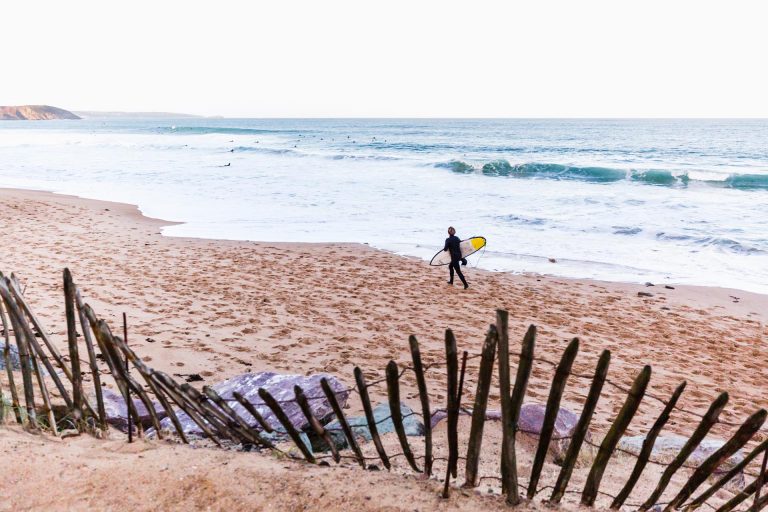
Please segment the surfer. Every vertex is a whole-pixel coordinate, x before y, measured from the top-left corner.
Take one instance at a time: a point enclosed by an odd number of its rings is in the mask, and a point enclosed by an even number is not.
[[[443,251],[449,251],[451,258],[451,262],[449,265],[450,279],[447,283],[453,285],[454,275],[454,270],[467,290],[468,284],[462,272],[461,271],[459,263],[462,265],[466,265],[467,263],[466,259],[462,257],[460,244],[461,242],[460,238],[455,235],[456,231],[453,227],[449,227],[448,230],[449,237],[446,239]]]

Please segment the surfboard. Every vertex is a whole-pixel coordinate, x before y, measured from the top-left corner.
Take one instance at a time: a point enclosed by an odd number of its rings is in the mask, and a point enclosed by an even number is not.
[[[462,257],[466,258],[467,257],[486,246],[486,238],[479,236],[477,237],[473,237],[461,241],[460,245]],[[436,266],[446,265],[450,264],[451,260],[450,252],[441,250],[433,256],[429,265]]]

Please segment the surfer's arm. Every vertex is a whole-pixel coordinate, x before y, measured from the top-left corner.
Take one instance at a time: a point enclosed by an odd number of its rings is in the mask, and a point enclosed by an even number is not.
[[[443,250],[444,252],[449,250],[449,239],[446,239],[444,248]]]

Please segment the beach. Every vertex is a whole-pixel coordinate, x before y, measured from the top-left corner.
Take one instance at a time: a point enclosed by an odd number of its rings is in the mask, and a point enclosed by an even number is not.
[[[27,298],[63,352],[66,347],[61,271],[68,266],[87,301],[117,331],[126,312],[129,344],[149,366],[179,377],[198,373],[209,385],[245,372],[331,373],[351,387],[353,367],[360,366],[367,376],[383,376],[387,361],[409,364],[408,335],[418,337],[426,364],[444,362],[444,329],[454,330],[460,351],[479,354],[486,331],[498,308],[509,310],[511,345],[516,350],[529,324],[538,326],[537,356],[556,362],[570,339],[578,336],[581,346],[573,371],[591,375],[601,350],[611,349],[610,379],[626,387],[646,363],[654,367],[648,393],[667,398],[682,379],[689,383],[679,405],[702,414],[719,392],[728,391],[731,399],[720,419],[739,423],[760,407],[768,407],[765,389],[768,297],[742,291],[707,287],[629,284],[466,269],[470,290],[446,284],[447,269],[429,267],[424,260],[376,250],[361,244],[323,244],[226,241],[162,236],[160,230],[169,222],[144,217],[135,206],[32,191],[0,189],[0,215],[5,243],[1,270],[17,272]],[[194,460],[200,481],[227,481],[227,490],[212,490],[202,502],[216,509],[240,503],[247,508],[270,508],[251,492],[238,501],[237,476],[233,484],[220,465],[242,468],[256,479],[282,480],[267,487],[276,507],[301,509],[289,496],[339,480],[363,484],[344,502],[332,485],[325,490],[330,503],[376,508],[386,504],[367,497],[370,489],[405,486],[407,495],[418,496],[423,509],[434,507],[483,506],[457,492],[451,502],[437,502],[437,481],[417,482],[397,474],[387,475],[343,469],[312,468],[260,455],[150,443],[147,454],[114,455],[130,449],[115,440],[47,440],[0,428],[0,445],[5,453],[0,472],[19,471],[19,489],[41,488],[52,473],[36,470],[45,464],[30,454],[46,452],[53,470],[64,472],[80,450],[95,461],[81,466],[81,475],[117,464],[138,471],[140,458],[147,457],[147,475],[167,459],[170,483]],[[109,488],[115,480],[89,478],[88,505],[121,508]],[[536,363],[526,400],[545,402],[552,375],[552,367]],[[592,425],[596,434],[605,431],[624,397],[614,393],[601,402]],[[658,403],[645,401],[627,432],[642,433],[660,412]],[[588,386],[572,379],[562,405],[578,411]],[[444,375],[438,370],[427,374],[431,400],[444,405]],[[674,415],[667,429],[688,436],[696,424],[691,417]],[[405,376],[403,397],[413,408],[418,406],[414,380]],[[476,385],[477,360],[470,360],[465,386],[471,396]],[[165,487],[157,483],[158,503],[176,503]],[[498,407],[498,383],[493,381],[490,408]],[[733,429],[721,424],[712,433],[725,437]],[[42,495],[32,502],[41,507],[53,497]],[[390,505],[395,509],[402,506],[402,496]]]

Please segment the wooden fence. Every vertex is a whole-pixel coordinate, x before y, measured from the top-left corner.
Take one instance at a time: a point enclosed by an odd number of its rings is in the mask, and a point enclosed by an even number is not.
[[[222,398],[209,386],[199,390],[145,365],[124,339],[113,332],[84,301],[68,270],[63,270],[68,354],[62,355],[32,311],[15,276],[0,276],[0,312],[5,340],[4,349],[9,397],[0,386],[0,411],[0,422],[14,421],[30,429],[58,434],[62,424],[90,434],[108,431],[101,380],[106,375],[113,379],[136,423],[136,432],[143,434],[136,404],[139,400],[149,412],[157,437],[189,442],[176,413],[182,410],[214,445],[237,444],[275,452],[313,464],[350,461],[366,469],[380,463],[388,470],[413,471],[431,479],[443,478],[443,497],[447,497],[461,474],[464,488],[475,488],[483,482],[496,482],[510,507],[537,497],[555,505],[574,497],[581,505],[615,509],[692,511],[704,505],[720,512],[742,507],[757,512],[768,504],[768,493],[761,492],[768,473],[768,440],[759,441],[758,431],[766,420],[766,411],[761,408],[739,425],[718,420],[728,401],[728,393],[718,395],[703,416],[677,406],[686,385],[683,381],[666,400],[647,392],[652,367],[643,366],[628,389],[607,378],[611,355],[606,349],[599,357],[593,375],[573,372],[580,340],[572,339],[557,363],[535,356],[536,328],[532,325],[525,334],[519,352],[510,348],[507,312],[499,310],[485,337],[481,354],[458,353],[456,338],[449,329],[445,334],[445,362],[424,364],[416,337],[409,337],[411,364],[402,367],[390,360],[381,379],[368,381],[359,366],[354,369],[354,387],[335,391],[326,379],[321,380],[322,396],[308,396],[297,385],[294,399],[314,433],[330,447],[330,454],[314,454],[305,444],[284,411],[285,401],[277,401],[265,388],[258,392],[297,448],[287,452],[263,434],[275,430],[244,397],[234,392],[232,400]],[[623,483],[615,494],[601,489],[610,460],[625,451],[617,446],[644,399],[654,400],[663,406],[655,422],[647,429],[640,453],[626,453],[635,461],[631,471],[616,475]],[[541,429],[533,433],[520,427],[519,420],[535,361],[554,367]],[[651,457],[654,444],[673,412],[697,415],[697,425],[672,461],[661,462]],[[571,377],[590,384],[577,423],[568,437],[553,435],[565,389]],[[421,412],[410,413],[423,419],[423,442],[414,443],[407,437],[401,405],[401,382],[405,372],[413,372]],[[606,385],[623,395],[622,403],[600,443],[591,440],[590,425]],[[437,368],[445,377],[445,431],[438,437],[432,426],[433,411],[426,375]],[[500,445],[493,449],[483,441],[494,369],[498,372],[500,407]],[[341,392],[357,395],[373,442],[362,445],[337,399]],[[694,467],[685,463],[716,423],[735,429],[729,440]],[[316,418],[311,405],[314,400],[327,400],[334,412],[348,449],[336,449],[331,430]],[[664,469],[648,494],[633,504],[628,501],[650,464]],[[479,360],[472,407],[462,402],[468,360]],[[530,462],[520,466],[519,434],[534,434],[537,443]],[[386,395],[391,416],[376,421],[370,393],[375,389]],[[557,466],[547,458],[552,441],[568,441],[564,456]],[[727,471],[712,476],[724,462],[746,446],[751,447],[746,456]],[[727,484],[740,473],[755,479],[739,491],[729,490]],[[9,333],[14,332],[21,370],[12,370]],[[392,420],[397,442],[380,434],[377,427],[384,421]],[[575,469],[587,459],[589,468],[579,485],[570,485]],[[460,417],[468,414],[471,421],[463,443],[459,440]],[[162,429],[154,403],[159,404],[173,428],[169,431]],[[95,400],[84,391],[83,368],[90,372]],[[480,474],[480,460],[494,460],[492,474]],[[230,403],[239,402],[254,419],[243,418],[231,407]],[[64,404],[52,404],[48,384],[54,385]],[[511,359],[518,360],[512,385]],[[551,482],[541,484],[544,467]],[[108,368],[101,371],[99,360]],[[262,428],[251,427],[253,420]]]

